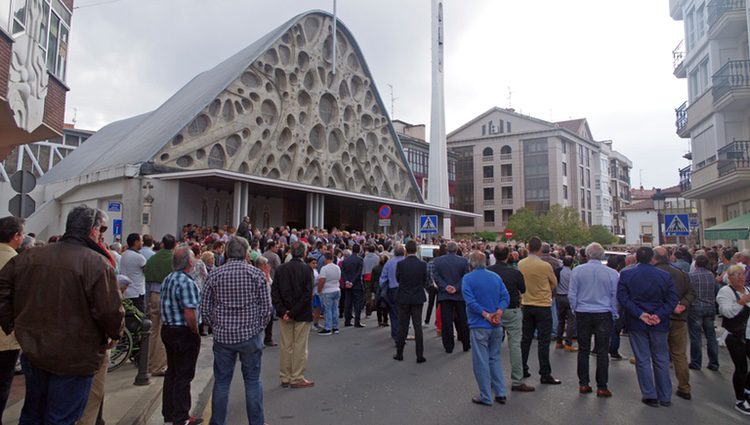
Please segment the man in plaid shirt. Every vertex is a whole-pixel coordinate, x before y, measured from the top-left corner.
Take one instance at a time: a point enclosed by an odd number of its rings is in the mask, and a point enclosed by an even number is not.
[[[209,274],[204,284],[201,306],[204,320],[213,330],[214,376],[215,380],[213,389],[211,425],[222,425],[226,423],[229,391],[238,354],[242,365],[246,396],[246,409],[250,425],[264,424],[262,384],[260,376],[264,331],[271,318],[272,309],[269,291],[263,272],[246,261],[249,256],[249,242],[241,237],[234,237],[227,242],[225,255],[228,260],[223,266],[215,269]]]
[[[700,370],[702,365],[702,354],[701,331],[705,334],[707,342],[708,362],[708,369],[715,371],[719,370],[718,347],[714,325],[716,314],[715,297],[717,286],[713,273],[708,270],[709,264],[708,256],[698,255],[695,260],[695,270],[689,274],[691,282],[695,289],[697,296],[695,300],[688,309],[688,322],[690,345],[690,358],[689,369]]]

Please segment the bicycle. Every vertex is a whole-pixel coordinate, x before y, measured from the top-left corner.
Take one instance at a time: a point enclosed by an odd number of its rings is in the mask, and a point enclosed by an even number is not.
[[[140,345],[143,328],[143,321],[147,316],[137,308],[130,299],[123,299],[123,306],[125,310],[125,327],[122,335],[115,347],[112,348],[110,354],[110,360],[108,368],[108,372],[115,370],[124,364],[128,359],[135,364],[137,364],[140,352]]]

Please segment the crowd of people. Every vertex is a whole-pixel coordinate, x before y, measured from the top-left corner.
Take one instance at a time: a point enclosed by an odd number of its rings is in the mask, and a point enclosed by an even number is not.
[[[238,357],[242,365],[249,424],[264,424],[263,395],[260,373],[263,348],[280,346],[279,382],[282,387],[309,388],[316,384],[306,377],[309,335],[336,336],[342,327],[365,328],[364,317],[377,316],[378,326],[389,327],[396,361],[404,361],[406,342],[413,339],[417,364],[425,363],[423,324],[434,322],[445,353],[452,353],[459,341],[464,352],[470,351],[479,394],[470,399],[480,405],[506,404],[508,395],[501,360],[501,342],[507,341],[511,367],[509,391],[534,392],[528,360],[535,340],[540,385],[561,385],[551,372],[550,347],[577,354],[578,391],[582,394],[593,393],[589,361],[594,354],[596,397],[613,397],[608,378],[609,360],[623,360],[619,351],[621,335],[628,332],[643,403],[651,407],[670,406],[673,395],[669,364],[675,370],[678,397],[691,400],[690,369],[701,369],[705,335],[709,371],[719,369],[719,343],[725,344],[734,364],[735,410],[750,416],[748,363],[750,328],[750,250],[738,252],[732,248],[645,247],[609,257],[597,242],[584,247],[550,245],[535,237],[524,243],[465,240],[421,239],[403,232],[392,234],[317,229],[255,228],[247,217],[236,227],[184,226],[179,235],[128,234],[123,243],[103,244],[109,217],[101,210],[80,206],[69,212],[65,234],[43,243],[24,233],[24,220],[12,217],[0,219],[0,379],[0,407],[5,407],[18,354],[28,381],[21,423],[38,423],[45,415],[66,423],[97,424],[101,419],[108,351],[121,336],[124,318],[123,299],[148,314],[153,324],[148,353],[150,374],[164,377],[162,412],[165,423],[193,425],[203,420],[190,416],[190,391],[203,335],[213,334],[214,378],[211,425],[226,424],[230,382]],[[716,315],[721,315],[722,336],[715,333]],[[419,248],[434,243],[432,253]]]

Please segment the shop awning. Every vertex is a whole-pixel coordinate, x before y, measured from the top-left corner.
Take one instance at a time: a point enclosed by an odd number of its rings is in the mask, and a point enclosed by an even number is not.
[[[746,240],[750,239],[750,214],[746,214],[708,228],[704,230],[704,238],[708,240]]]

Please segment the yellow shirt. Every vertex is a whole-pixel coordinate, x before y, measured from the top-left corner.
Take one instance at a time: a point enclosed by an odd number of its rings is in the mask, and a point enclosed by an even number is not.
[[[557,284],[557,280],[551,265],[534,255],[529,255],[528,257],[520,261],[518,265],[519,269],[524,277],[526,289],[521,301],[522,305],[527,306],[552,307],[552,292]]]
[[[16,350],[21,349],[13,334],[7,335],[0,328],[0,351]],[[3,243],[0,243],[0,269],[2,269],[9,260],[17,255],[15,250],[7,244]]]

